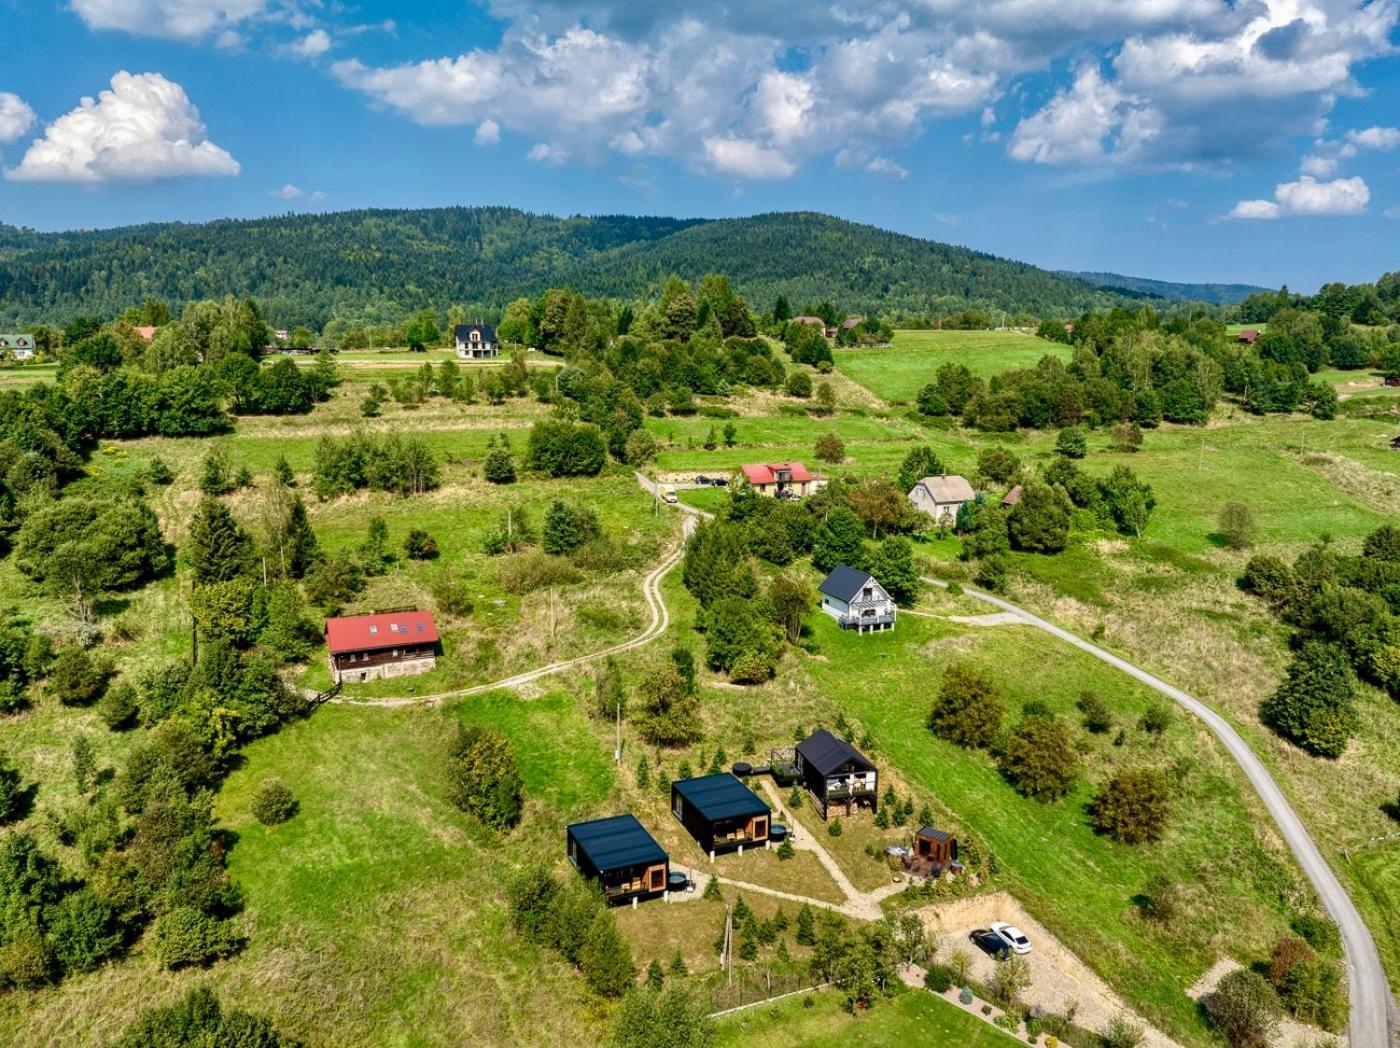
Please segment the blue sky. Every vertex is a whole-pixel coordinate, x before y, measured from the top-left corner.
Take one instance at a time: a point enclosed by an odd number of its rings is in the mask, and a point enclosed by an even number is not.
[[[867,3],[575,2],[396,3],[329,0],[71,0],[63,5],[0,0],[0,35],[8,53],[0,78],[0,222],[52,229],[366,207],[502,204],[555,213],[640,213],[714,217],[808,208],[1057,268],[1100,269],[1180,280],[1234,280],[1311,290],[1325,280],[1367,281],[1400,264],[1400,60],[1394,55],[1398,0],[871,0]]]

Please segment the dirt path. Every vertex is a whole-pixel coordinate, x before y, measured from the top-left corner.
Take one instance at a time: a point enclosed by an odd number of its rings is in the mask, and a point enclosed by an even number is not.
[[[1375,943],[1365,922],[1303,824],[1258,756],[1227,721],[1202,701],[1124,659],[1004,599],[964,586],[963,593],[1017,617],[1024,623],[1044,631],[1123,672],[1182,706],[1205,724],[1244,771],[1330,916],[1340,927],[1347,964],[1351,1007],[1348,1031],[1351,1048],[1388,1048],[1400,1022]],[[945,589],[945,581],[924,577],[926,583]]]

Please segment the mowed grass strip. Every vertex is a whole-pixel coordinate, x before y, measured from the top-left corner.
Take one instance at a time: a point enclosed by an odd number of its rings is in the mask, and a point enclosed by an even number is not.
[[[1387,845],[1354,852],[1343,866],[1343,872],[1351,883],[1353,896],[1366,914],[1394,992],[1400,995],[1400,840]]]
[[[837,370],[886,401],[912,401],[922,386],[932,381],[938,368],[945,363],[962,364],[980,377],[989,378],[1004,371],[1034,366],[1043,356],[1054,356],[1067,361],[1071,354],[1070,347],[1016,331],[972,331],[900,330],[895,333],[892,347],[833,351]]]

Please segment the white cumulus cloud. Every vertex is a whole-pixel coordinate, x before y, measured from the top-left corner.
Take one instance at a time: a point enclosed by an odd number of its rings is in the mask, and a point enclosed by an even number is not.
[[[319,57],[328,51],[332,45],[332,37],[323,29],[318,28],[313,30],[292,46],[293,52],[301,57],[312,59]]]
[[[497,122],[487,118],[479,124],[474,134],[474,142],[478,145],[495,145],[499,143],[500,137],[500,128]]]
[[[763,145],[753,140],[731,136],[706,138],[703,143],[706,160],[710,168],[718,174],[749,179],[782,179],[791,176],[796,171],[796,165],[778,150]]]
[[[83,97],[78,107],[48,125],[42,137],[30,144],[19,165],[5,170],[5,178],[15,181],[97,183],[112,181],[146,181],[179,176],[237,176],[241,167],[229,153],[209,140],[198,111],[181,86],[158,73],[133,74],[122,70],[113,76],[110,89],[102,91],[97,98]]]
[[[1400,129],[1392,127],[1384,127],[1374,126],[1366,129],[1348,131],[1346,136],[1349,143],[1360,148],[1380,150],[1389,150],[1400,146]]]
[[[9,92],[0,92],[0,144],[6,144],[17,140],[27,133],[36,121],[36,115],[31,107],[17,95]]]
[[[72,0],[71,7],[89,28],[123,31],[138,35],[185,40],[200,40],[216,32],[229,33],[239,23],[263,15],[267,9],[266,0]],[[226,46],[232,41],[225,39]]]
[[[1295,182],[1276,184],[1273,200],[1256,199],[1242,201],[1236,204],[1229,217],[1250,220],[1266,220],[1292,216],[1355,215],[1365,211],[1370,199],[1370,190],[1363,178],[1357,177],[1321,181],[1305,173]]]

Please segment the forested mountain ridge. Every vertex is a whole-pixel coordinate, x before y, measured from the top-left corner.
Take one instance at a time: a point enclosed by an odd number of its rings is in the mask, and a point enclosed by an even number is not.
[[[1060,271],[1065,275],[1111,291],[1122,291],[1135,295],[1174,301],[1192,301],[1232,305],[1241,302],[1250,295],[1274,290],[1254,285],[1239,283],[1182,283],[1104,272],[1086,272]]]
[[[460,303],[489,314],[519,295],[535,295],[548,286],[570,286],[585,294],[631,298],[655,290],[670,272],[694,281],[706,272],[724,272],[747,299],[762,309],[783,292],[795,303],[830,299],[852,310],[923,314],[973,307],[1062,316],[1124,303],[1126,296],[1019,262],[813,213],[779,213],[719,221],[619,216],[558,218],[503,208],[451,208],[288,215],[261,219],[143,225],[110,230],[39,233],[0,225],[0,326],[63,321],[81,313],[110,316],[147,298],[163,299],[178,309],[186,302],[231,294],[255,297],[276,326],[303,324],[319,329],[332,319],[378,323],[402,319],[418,309]]]

